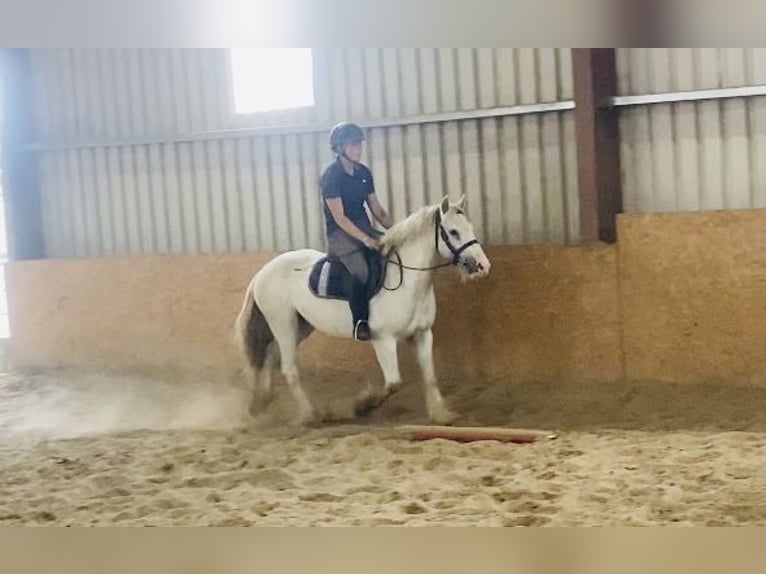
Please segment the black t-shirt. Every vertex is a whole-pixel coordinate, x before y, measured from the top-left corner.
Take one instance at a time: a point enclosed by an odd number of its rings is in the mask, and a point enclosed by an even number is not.
[[[335,220],[325,200],[333,198],[341,198],[345,215],[358,227],[363,231],[371,230],[372,226],[364,206],[367,196],[375,191],[371,172],[367,167],[359,163],[355,164],[353,177],[346,172],[339,158],[338,159],[324,170],[320,180],[320,188],[327,232],[328,236],[333,232],[340,229]]]

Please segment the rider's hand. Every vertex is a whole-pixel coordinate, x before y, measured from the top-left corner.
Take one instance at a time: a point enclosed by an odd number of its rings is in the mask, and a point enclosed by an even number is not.
[[[380,242],[376,239],[371,237],[367,237],[364,242],[365,246],[369,249],[374,250],[379,250],[380,248]]]

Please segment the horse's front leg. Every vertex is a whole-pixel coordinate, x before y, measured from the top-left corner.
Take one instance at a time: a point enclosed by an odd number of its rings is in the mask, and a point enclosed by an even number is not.
[[[414,338],[418,362],[422,373],[427,411],[431,421],[437,424],[446,425],[451,424],[457,419],[458,415],[449,409],[438,387],[434,368],[432,351],[433,345],[433,336],[431,328],[417,332]]]
[[[355,413],[359,416],[365,416],[378,407],[394,393],[400,389],[402,384],[398,361],[397,342],[393,336],[373,340],[373,346],[384,377],[384,385],[372,384],[361,394],[355,406]]]

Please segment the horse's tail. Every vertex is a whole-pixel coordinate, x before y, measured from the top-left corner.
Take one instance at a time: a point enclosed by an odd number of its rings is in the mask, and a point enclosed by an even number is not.
[[[235,336],[237,343],[247,362],[249,367],[257,371],[261,370],[265,364],[269,349],[274,340],[274,336],[263,314],[254,299],[254,281],[251,281],[246,293],[244,303],[235,323]]]

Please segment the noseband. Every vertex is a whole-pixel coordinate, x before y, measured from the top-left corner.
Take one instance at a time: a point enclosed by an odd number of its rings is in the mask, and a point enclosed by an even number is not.
[[[431,267],[411,267],[403,264],[397,252],[393,251],[386,256],[387,264],[392,264],[398,267],[400,271],[400,277],[398,285],[394,288],[389,288],[384,285],[383,288],[388,291],[395,291],[399,289],[403,282],[404,274],[404,270],[421,271],[426,272],[431,271],[460,263],[460,255],[471,246],[479,243],[477,239],[469,241],[457,248],[454,247],[450,240],[447,232],[442,225],[441,216],[441,212],[437,210],[435,218],[435,248],[437,253],[439,253],[439,236],[452,254],[451,262],[439,264]],[[392,254],[396,255],[398,262],[391,261]]]
[[[438,254],[439,250],[439,236],[443,241],[452,255],[451,265],[457,265],[460,261],[460,256],[465,250],[474,245],[479,243],[477,239],[474,239],[467,242],[456,248],[451,242],[448,234],[442,224],[441,215],[440,209],[436,214],[435,237],[435,247]]]

